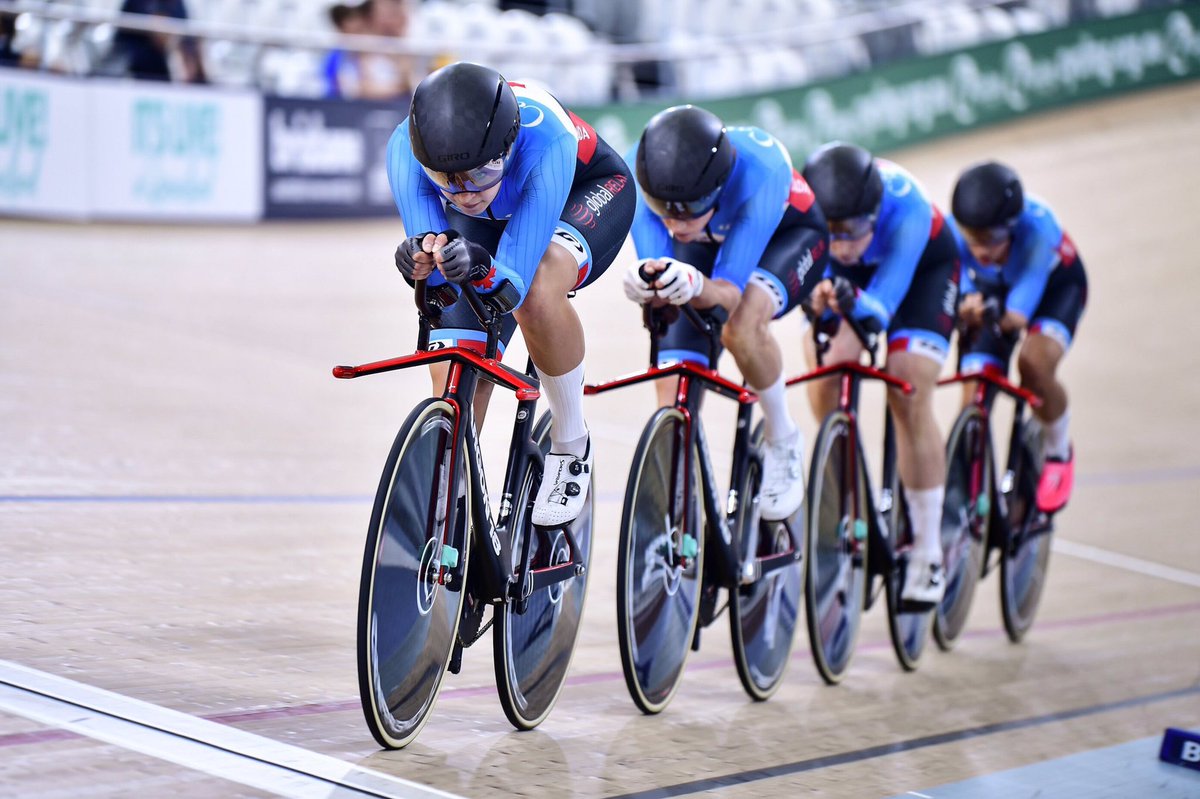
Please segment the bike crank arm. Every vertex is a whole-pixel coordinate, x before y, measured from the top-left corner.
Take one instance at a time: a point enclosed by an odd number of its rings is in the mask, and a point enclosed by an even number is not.
[[[567,527],[549,529],[561,530],[566,538],[571,555],[571,560],[546,567],[526,570],[524,580],[515,580],[509,584],[508,599],[522,604],[535,592],[575,577],[582,577],[586,571],[586,566],[583,562],[576,541]]]

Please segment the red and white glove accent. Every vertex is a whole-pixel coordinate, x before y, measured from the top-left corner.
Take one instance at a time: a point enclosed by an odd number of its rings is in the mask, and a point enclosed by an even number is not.
[[[643,305],[649,303],[655,294],[652,283],[648,284],[641,278],[640,271],[646,264],[658,260],[653,258],[643,258],[632,264],[627,270],[624,276],[624,293],[629,300]]]
[[[682,305],[689,302],[701,293],[704,283],[704,275],[692,265],[683,262],[670,259],[662,259],[667,265],[665,270],[658,275],[656,283],[659,287],[656,292],[659,297],[675,305]]]

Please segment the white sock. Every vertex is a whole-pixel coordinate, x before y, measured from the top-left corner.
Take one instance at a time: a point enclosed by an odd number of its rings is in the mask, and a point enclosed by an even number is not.
[[[776,442],[790,437],[796,432],[797,428],[791,416],[787,405],[786,386],[782,372],[775,382],[766,388],[760,389],[752,387],[759,398],[759,404],[762,409],[764,418],[764,437],[769,442]]]
[[[583,413],[584,366],[582,362],[573,369],[562,375],[550,376],[537,369],[540,380],[540,391],[545,398],[553,417],[550,431],[552,452],[580,457],[586,454],[588,432]]]
[[[907,501],[914,535],[914,549],[925,553],[931,561],[940,563],[942,559],[941,536],[941,520],[945,489],[944,485],[933,488],[920,490],[905,489],[905,497]]]
[[[1057,419],[1051,422],[1041,422],[1045,445],[1045,454],[1049,457],[1053,457],[1065,460],[1070,456],[1069,425],[1069,409]]]

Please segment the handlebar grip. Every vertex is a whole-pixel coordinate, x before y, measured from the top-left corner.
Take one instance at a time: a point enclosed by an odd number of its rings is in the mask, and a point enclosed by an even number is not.
[[[1001,298],[996,296],[991,296],[984,302],[983,311],[983,321],[987,324],[998,324],[1005,314],[1004,304]]]
[[[848,279],[839,276],[834,278],[833,286],[835,293],[835,297],[840,311],[843,316],[848,317],[852,314],[857,301],[857,289]]]

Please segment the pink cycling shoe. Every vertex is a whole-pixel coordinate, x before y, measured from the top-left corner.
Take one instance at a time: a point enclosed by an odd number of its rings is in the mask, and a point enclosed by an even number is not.
[[[1036,500],[1037,506],[1040,511],[1048,514],[1057,512],[1065,506],[1071,495],[1073,484],[1074,453],[1072,446],[1067,460],[1049,457],[1045,461],[1037,489]]]

